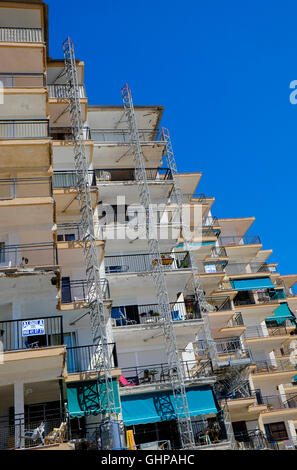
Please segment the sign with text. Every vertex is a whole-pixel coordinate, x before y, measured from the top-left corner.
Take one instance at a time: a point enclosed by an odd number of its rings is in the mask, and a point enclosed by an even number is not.
[[[44,320],[29,320],[27,321],[23,321],[22,324],[22,336],[24,337],[33,336],[44,335],[45,331]]]

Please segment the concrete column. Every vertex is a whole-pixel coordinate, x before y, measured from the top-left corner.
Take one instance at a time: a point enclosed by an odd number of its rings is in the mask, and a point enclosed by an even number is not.
[[[24,416],[24,386],[23,382],[19,381],[19,382],[14,383],[14,402],[15,424],[15,448],[23,448],[24,446]]]
[[[21,348],[22,346],[22,327],[21,320],[17,322],[13,323],[12,334],[12,344],[11,346],[16,350]],[[22,307],[21,302],[17,300],[13,300],[12,307],[12,319],[15,320],[20,320],[22,317]]]
[[[286,427],[288,434],[289,440],[291,441],[290,444],[292,445],[296,445],[297,443],[297,438],[295,426],[294,421],[290,420],[289,419],[286,423]]]

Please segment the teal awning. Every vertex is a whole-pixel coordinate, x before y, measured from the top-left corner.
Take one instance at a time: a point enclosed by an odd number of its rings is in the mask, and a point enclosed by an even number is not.
[[[172,392],[168,391],[122,396],[121,399],[123,418],[124,424],[127,426],[173,420],[176,419],[176,411]],[[187,395],[189,410],[191,416],[217,414],[218,411],[212,389],[208,386],[203,387],[187,389]]]
[[[295,318],[291,311],[290,310],[287,303],[283,303],[274,311],[274,315],[267,318],[266,317],[266,321],[275,321],[279,324],[283,323],[286,320],[294,320]]]
[[[68,407],[70,418],[80,417],[92,415],[97,415],[102,412],[106,412],[107,406],[106,384],[102,383],[98,384],[96,380],[94,381],[77,382],[67,385],[67,389]],[[120,405],[118,385],[115,378],[113,382],[114,397],[115,397],[116,412],[120,413]]]
[[[266,278],[259,278],[234,280],[230,281],[232,288],[237,290],[239,291],[243,291],[259,289],[273,288],[275,287],[270,278],[268,277]]]

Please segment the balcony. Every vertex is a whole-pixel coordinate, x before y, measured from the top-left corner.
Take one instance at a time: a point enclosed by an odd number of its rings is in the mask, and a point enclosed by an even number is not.
[[[131,140],[131,135],[128,129],[119,129],[115,130],[111,129],[90,129],[91,139],[97,143],[120,144],[130,144]],[[144,129],[138,129],[138,133],[141,144],[142,143],[162,142],[163,140],[162,132],[160,130]]]
[[[0,244],[0,270],[12,269],[15,268],[24,270],[51,267],[51,268],[57,266],[58,262],[57,255],[57,246],[53,243],[41,243],[17,245],[6,245],[3,241]]]
[[[43,43],[43,32],[41,28],[9,27],[0,27],[0,42],[26,43]]]
[[[39,198],[52,197],[52,191],[51,178],[18,178],[0,179],[0,201],[11,200],[18,198]]]
[[[23,318],[18,320],[0,321],[0,336],[3,346],[4,352],[43,348],[62,345],[64,344],[63,325],[63,320],[62,316],[44,317],[41,316],[37,318]]]
[[[41,88],[45,86],[45,77],[44,73],[20,73],[12,72],[10,73],[0,73],[0,83],[3,88]]]
[[[67,372],[70,373],[96,372],[96,365],[100,370],[100,365],[98,365],[99,356],[98,346],[92,345],[88,345],[84,346],[69,347],[66,349],[67,353]],[[108,343],[108,353],[111,364],[113,368],[117,368],[118,366],[116,347],[115,343]]]
[[[177,377],[176,367],[170,371],[170,369],[167,363],[162,363],[160,364],[153,364],[141,366],[129,367],[121,367],[122,374],[122,378],[120,378],[120,384],[122,388],[131,387],[135,387],[145,385],[161,384],[163,383],[170,382],[170,375],[172,374]],[[199,365],[196,361],[181,361],[181,366],[183,374],[185,380],[191,381],[213,376],[213,371],[211,361],[208,361]]]
[[[185,270],[191,268],[189,253],[187,252],[161,253],[161,259],[156,259],[149,254],[145,253],[141,254],[129,255],[105,256],[105,270],[107,274],[132,273],[147,273],[154,272],[157,266],[161,265],[163,270],[168,272],[173,271]]]
[[[277,272],[275,266],[265,263],[235,263],[229,262],[227,267],[226,268],[226,273],[230,275],[241,274],[267,273],[273,273]]]
[[[23,140],[24,139],[38,139],[47,138],[49,135],[49,121],[45,119],[39,120],[0,120],[0,139],[6,140],[15,139]]]
[[[279,450],[278,447],[277,442],[269,442],[267,438],[263,432],[259,429],[251,430],[244,432],[234,434],[235,439],[237,442],[237,446],[238,450]]]
[[[54,172],[53,181],[53,187],[54,189],[77,188],[79,180],[79,176],[77,175],[76,171],[56,171]],[[95,172],[94,170],[90,170],[88,171],[89,177],[89,182],[90,186],[96,187],[96,183]]]
[[[292,364],[289,358],[287,358],[287,359],[271,361],[255,361],[254,363],[256,367],[253,370],[253,374],[257,374],[278,373],[283,372],[297,371],[297,367],[296,364]]]
[[[229,246],[248,245],[257,245],[261,244],[260,236],[256,235],[248,235],[243,237],[235,236],[220,236],[218,239],[219,244],[223,246]]]
[[[266,405],[267,407],[266,414],[267,412],[283,410],[296,409],[297,407],[297,394],[291,393],[293,394],[286,394],[283,401],[279,395],[263,396],[260,394],[257,395],[257,401],[259,405]]]
[[[45,405],[44,407],[45,412],[35,411],[33,406],[30,410],[30,413],[20,414],[5,416],[0,416],[0,450],[5,450],[42,448],[44,446],[54,443],[53,434],[54,429],[57,428],[62,430],[62,422],[63,424],[63,431],[60,436],[60,444],[67,439],[67,418],[61,408],[49,409]],[[32,435],[35,430],[34,438]],[[35,432],[38,428],[39,432]],[[42,422],[44,426],[41,426]]]
[[[245,339],[260,338],[279,336],[288,336],[295,328],[295,326],[288,327],[284,326],[273,327],[265,326],[247,326],[244,335]]]
[[[64,84],[50,84],[48,85],[47,86],[50,100],[51,99],[68,99],[69,94],[68,91],[68,86]],[[84,85],[79,85],[79,98],[84,99],[82,98],[86,98],[86,94]]]
[[[214,341],[216,345],[217,351],[219,355],[223,355],[234,356],[238,359],[250,359],[250,354],[248,350],[243,348],[240,339],[237,337],[230,337],[228,338],[215,338]],[[195,351],[198,356],[203,356],[207,353],[208,349],[207,344],[205,340],[199,340],[194,343],[193,342]]]
[[[82,302],[83,303],[88,301],[88,285],[86,280],[74,280],[70,281],[62,279],[62,290],[61,303],[66,304]],[[109,284],[106,279],[101,279],[100,284],[103,297],[104,300],[110,299],[110,293]]]
[[[277,290],[271,289],[259,289],[261,290],[246,291],[242,291],[237,294],[234,299],[234,303],[235,307],[240,306],[257,305],[262,304],[260,305],[268,304],[272,303],[277,304],[279,299],[284,298],[282,293]]]
[[[148,304],[144,305],[120,306],[113,306],[111,316],[116,327],[139,325],[154,325],[163,321],[163,316],[158,312],[159,308],[159,304]],[[172,319],[174,322],[201,319],[201,315],[197,304],[185,302],[172,302],[170,305]]]
[[[96,179],[99,182],[112,182],[137,181],[137,177],[136,172],[133,168],[121,168],[117,169],[95,169]],[[163,181],[174,180],[170,169],[158,167],[158,168],[145,168],[146,177],[148,181]]]
[[[51,126],[50,129],[50,136],[53,140],[62,141],[69,141],[73,140],[73,135],[72,128],[70,127],[55,127]],[[84,127],[83,130],[83,136],[84,140],[90,140],[90,130],[88,127]]]

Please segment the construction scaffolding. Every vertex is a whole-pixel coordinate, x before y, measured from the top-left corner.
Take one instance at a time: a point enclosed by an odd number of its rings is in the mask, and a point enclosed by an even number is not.
[[[134,161],[135,169],[135,175],[138,186],[139,196],[140,202],[145,212],[146,222],[146,233],[152,268],[151,272],[153,279],[162,320],[162,326],[167,356],[170,380],[174,398],[179,432],[182,449],[194,449],[195,443],[191,420],[188,405],[183,373],[178,352],[176,340],[171,313],[170,302],[167,288],[165,275],[161,260],[161,256],[158,237],[153,232],[154,221],[152,211],[150,192],[145,169],[144,160],[138,130],[133,102],[130,88],[126,84],[122,89],[122,94],[125,114],[130,132],[130,146]]]
[[[85,150],[83,126],[79,87],[74,48],[71,39],[67,38],[63,45],[66,76],[67,80],[70,118],[73,136],[74,156],[74,164],[77,177],[77,187],[80,212],[80,224],[83,235],[82,239],[86,273],[87,296],[93,343],[96,348],[95,358],[95,366],[98,382],[101,386],[99,396],[100,412],[102,421],[117,420],[113,386],[111,357],[109,353],[107,329],[107,322],[109,318],[109,312],[103,301],[102,280],[100,273],[100,264],[97,250],[93,216],[93,212],[87,159]]]

